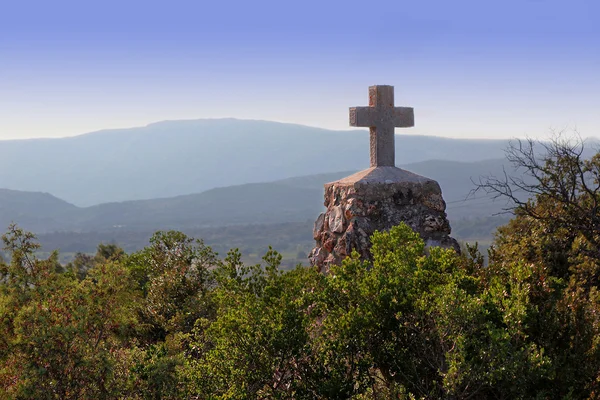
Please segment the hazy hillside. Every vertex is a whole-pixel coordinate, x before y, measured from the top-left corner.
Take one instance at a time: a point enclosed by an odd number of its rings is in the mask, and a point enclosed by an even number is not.
[[[469,195],[474,186],[473,181],[477,181],[480,176],[501,176],[504,167],[510,172],[512,167],[503,159],[494,159],[474,162],[462,162],[442,160],[431,160],[423,162],[403,165],[400,167],[435,180],[440,184],[447,206],[447,211],[450,219],[487,217],[497,213],[507,206],[507,203],[499,199],[494,201],[483,193],[478,193],[474,195]],[[339,172],[290,178],[274,182],[280,184],[301,188],[319,190],[320,195],[319,200],[322,206],[323,184],[340,179],[357,171]]]
[[[145,200],[104,204],[81,209],[74,220],[76,229],[86,231],[118,228],[129,229],[177,229],[193,227],[222,226],[237,224],[272,223],[302,221],[318,214],[322,195],[322,190],[293,187],[274,183],[258,183],[214,189],[198,194],[180,196],[167,199]]]
[[[223,255],[229,248],[238,247],[254,261],[258,260],[269,244],[284,253],[286,267],[302,261],[313,245],[312,226],[316,217],[323,209],[323,184],[346,176],[356,171],[339,172],[296,177],[272,182],[247,184],[212,189],[201,193],[167,198],[109,203],[83,208],[77,207],[47,194],[0,190],[0,225],[4,228],[12,221],[40,235],[40,240],[46,250],[59,248],[63,253],[82,251],[93,252],[99,242],[116,242],[130,252],[144,247],[155,230],[178,229],[198,238],[202,238]],[[487,244],[497,226],[506,223],[508,216],[493,216],[502,210],[504,203],[492,201],[481,194],[465,199],[473,186],[471,179],[483,175],[500,173],[505,160],[499,159],[468,163],[452,161],[431,161],[406,165],[406,169],[436,179],[441,185],[447,204],[447,211],[453,230],[453,236],[461,240],[477,241]]]
[[[71,229],[73,216],[80,210],[77,207],[53,196],[47,193],[31,192],[20,191],[4,189],[0,189],[0,227],[4,230],[11,222],[15,222],[33,232],[44,232],[49,231]]]
[[[349,131],[332,131],[298,125],[261,121],[226,119],[209,120],[169,121],[138,128],[101,131],[70,138],[0,141],[0,187],[19,190],[48,192],[71,203],[84,206],[114,201],[168,197],[201,192],[212,188],[282,179],[294,176],[318,174],[328,171],[360,170],[369,167],[368,134],[367,130]],[[493,140],[462,140],[408,135],[411,130],[399,130],[396,142],[397,164],[405,164],[434,159],[468,162],[502,157],[507,141]]]
[[[61,231],[87,232],[123,230],[130,231],[148,231],[162,229],[185,229],[246,224],[266,224],[313,221],[323,208],[323,184],[350,175],[352,171],[296,177],[272,182],[247,184],[211,189],[201,193],[158,199],[108,203],[80,208],[47,194],[0,190],[0,223],[5,226],[13,220],[25,228],[38,233]],[[448,205],[447,210],[450,219],[488,217],[501,210],[504,203],[492,201],[481,194],[466,198],[473,187],[472,179],[482,175],[501,173],[504,161],[500,159],[468,163],[452,161],[431,161],[406,165],[406,169],[437,180],[441,186]]]

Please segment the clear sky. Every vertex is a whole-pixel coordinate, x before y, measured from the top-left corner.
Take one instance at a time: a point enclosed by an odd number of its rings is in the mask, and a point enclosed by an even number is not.
[[[500,138],[547,135],[551,129],[577,128],[582,136],[600,136],[600,0],[418,0],[362,1],[292,0],[196,1],[80,0],[0,0],[0,139],[70,136],[100,129],[139,126],[162,120],[228,117],[273,120],[336,129],[348,129],[348,107],[366,105],[368,85],[387,84],[396,86],[396,104],[415,107],[416,126],[406,133],[454,137]]]

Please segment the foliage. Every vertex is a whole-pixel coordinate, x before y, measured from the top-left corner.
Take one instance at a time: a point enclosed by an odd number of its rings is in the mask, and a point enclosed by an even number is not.
[[[125,255],[123,249],[114,244],[104,244],[102,243],[97,246],[97,250],[95,256],[91,256],[87,254],[78,252],[72,261],[67,264],[65,268],[76,275],[79,279],[83,279],[94,266],[111,261],[120,261]]]
[[[600,299],[598,288],[600,253],[597,219],[599,155],[584,161],[581,150],[553,141],[542,156],[527,146],[516,147],[513,160],[529,171],[529,178],[488,181],[486,188],[508,197],[515,194],[512,185],[534,196],[523,202],[516,195],[515,217],[497,232],[486,266],[477,246],[466,245],[462,257],[451,250],[426,248],[420,237],[405,224],[372,235],[372,261],[363,261],[355,253],[325,276],[312,268],[281,269],[281,255],[269,247],[260,265],[244,263],[239,250],[231,250],[223,260],[208,246],[179,232],[157,232],[143,250],[128,255],[115,245],[100,245],[95,256],[79,255],[65,267],[59,265],[57,252],[44,259],[37,258],[35,237],[13,225],[3,237],[8,261],[0,261],[0,389],[8,398],[87,399],[239,399],[332,399],[467,399],[596,398],[600,396]]]
[[[517,263],[528,265],[531,271],[526,280],[531,289],[530,301],[535,311],[529,316],[528,337],[544,349],[547,356],[553,360],[556,366],[552,383],[554,398],[572,396],[576,393],[599,396],[600,349],[598,341],[600,337],[600,303],[598,293],[600,273],[600,244],[598,212],[600,201],[600,154],[596,153],[586,158],[583,141],[570,141],[559,137],[548,143],[519,143],[508,150],[511,160],[529,175],[529,180],[508,176],[503,179],[488,179],[483,182],[482,188],[513,200],[515,207],[515,218],[498,230],[494,246],[490,254],[490,267],[486,274],[505,280],[513,265]],[[530,194],[529,200],[521,200],[514,194],[520,192]]]
[[[509,198],[520,214],[547,226],[549,230],[545,235],[551,238],[558,235],[572,242],[578,235],[585,240],[586,246],[578,250],[600,260],[600,153],[596,153],[589,158],[585,157],[585,143],[580,139],[572,139],[559,135],[549,142],[536,142],[532,140],[513,142],[507,150],[507,158],[521,175],[505,175],[501,178],[491,177],[481,178],[477,190],[483,190],[497,197]]]
[[[193,394],[201,398],[216,396],[220,398],[306,398],[302,385],[302,379],[307,367],[305,358],[311,342],[306,328],[308,323],[306,290],[312,289],[310,283],[323,278],[311,269],[299,268],[286,274],[278,269],[281,258],[279,254],[270,249],[264,257],[265,266],[244,266],[240,260],[240,252],[234,251],[230,252],[221,267],[215,271],[218,283],[214,298],[218,305],[216,321],[198,320],[195,339],[191,345],[192,356],[188,362],[187,369]]]
[[[451,250],[431,249],[429,255],[425,254],[423,241],[404,224],[386,233],[376,233],[373,237],[373,266],[363,265],[356,256],[333,269],[327,296],[330,302],[323,325],[326,353],[329,358],[343,358],[336,363],[346,367],[347,381],[353,384],[353,393],[378,398],[393,396],[423,398],[519,397],[531,390],[546,374],[544,352],[522,339],[521,321],[527,309],[527,298],[517,279],[505,283],[495,282],[487,288],[478,276],[468,273],[465,262]]]
[[[218,264],[217,255],[200,241],[196,241],[180,232],[171,231],[167,232],[157,232],[150,240],[150,246],[128,257],[125,264],[131,272],[143,297],[143,303],[140,309],[140,322],[148,329],[147,338],[150,342],[162,341],[169,334],[190,332],[198,318],[209,316],[212,312],[212,305],[208,293],[213,285],[213,277],[210,268]]]
[[[133,294],[127,270],[116,263],[107,262],[90,271],[86,279],[78,280],[71,274],[57,272],[56,254],[45,260],[38,260],[33,253],[37,246],[32,235],[12,226],[4,237],[5,250],[12,254],[11,264],[2,266],[4,284],[0,286],[1,323],[3,340],[0,350],[1,367],[0,372],[0,383],[8,396],[16,398],[57,399],[100,398],[114,398],[120,391],[120,385],[127,379],[117,367],[122,353],[125,333],[136,322],[135,317],[128,306],[133,302]]]
[[[493,276],[483,267],[481,258],[460,258],[452,250],[432,249],[426,254],[422,239],[403,224],[387,233],[376,233],[373,238],[373,263],[368,265],[360,261],[356,254],[326,276],[304,268],[282,274],[272,267],[273,258],[267,258],[267,268],[242,266],[237,253],[231,253],[217,274],[219,283],[215,292],[218,305],[216,320],[199,320],[184,371],[190,392],[199,398],[489,398],[544,398],[566,390],[553,390],[550,382],[555,380],[563,360],[551,358],[532,334],[530,324],[538,314],[532,299],[537,289],[528,282],[535,271],[528,265],[514,264],[504,276]],[[573,393],[585,393],[584,384]]]

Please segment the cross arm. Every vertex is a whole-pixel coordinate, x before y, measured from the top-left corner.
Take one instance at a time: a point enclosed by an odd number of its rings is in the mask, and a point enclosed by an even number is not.
[[[349,114],[350,120],[350,126],[359,127],[371,127],[376,125],[377,120],[376,109],[373,107],[352,107]]]
[[[410,107],[395,107],[392,112],[390,108],[391,115],[385,119],[381,111],[374,107],[352,107],[349,114],[350,120],[350,126],[359,127],[372,127],[380,125],[382,121],[390,117],[393,127],[414,127],[414,110]]]
[[[393,127],[414,127],[414,109],[411,107],[395,107],[393,117]]]

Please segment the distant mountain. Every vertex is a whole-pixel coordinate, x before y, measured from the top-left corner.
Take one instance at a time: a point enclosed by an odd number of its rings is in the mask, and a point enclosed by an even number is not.
[[[0,227],[4,230],[10,223],[15,222],[33,232],[43,232],[59,230],[68,230],[72,228],[72,217],[81,210],[73,205],[55,197],[47,193],[37,193],[4,189],[0,189]]]
[[[77,207],[46,193],[34,193],[0,189],[0,227],[4,228],[11,222],[15,222],[25,229],[37,233],[45,250],[60,249],[63,254],[80,251],[92,252],[100,242],[114,242],[132,252],[144,246],[154,231],[176,229],[203,240],[224,255],[229,248],[238,247],[247,255],[252,254],[252,262],[258,261],[269,244],[284,252],[285,265],[289,267],[298,262],[306,262],[305,257],[314,243],[311,232],[314,220],[323,209],[323,184],[349,175],[356,171],[341,172],[289,178],[272,182],[247,184],[212,189],[201,193],[158,199],[108,203],[87,207]],[[405,169],[436,179],[440,184],[447,203],[447,210],[455,238],[489,244],[496,227],[507,222],[509,215],[495,216],[506,203],[491,200],[483,194],[467,197],[473,187],[472,180],[481,175],[499,174],[505,164],[503,159],[467,163],[452,161],[431,161],[406,165]]]
[[[329,171],[359,170],[369,167],[368,131],[333,131],[298,125],[262,121],[227,119],[167,121],[138,128],[101,131],[68,138],[0,141],[0,187],[26,191],[49,192],[80,207],[109,202],[142,199],[162,198],[196,193],[219,187],[271,181],[297,176],[317,174]],[[399,165],[434,159],[469,162],[502,157],[507,142],[503,140],[450,139],[408,135],[409,130],[399,132],[396,142],[396,155]]]
[[[6,225],[12,221],[19,223],[26,229],[39,233],[59,231],[84,232],[113,231],[146,231],[170,229],[189,229],[250,224],[269,224],[313,221],[323,209],[323,184],[347,176],[355,171],[342,172],[298,177],[264,183],[255,183],[211,189],[201,193],[165,198],[108,203],[80,208],[47,194],[0,190],[0,224]],[[437,180],[441,185],[450,219],[488,217],[500,211],[506,203],[496,202],[481,194],[467,198],[473,186],[472,180],[481,175],[499,174],[503,169],[504,159],[466,163],[453,161],[431,161],[406,165],[405,169]]]
[[[258,223],[265,224],[303,221],[319,214],[322,190],[301,188],[274,183],[255,183],[214,189],[198,194],[186,195],[165,199],[143,200],[103,204],[82,209],[75,213],[74,228],[82,231],[120,229],[134,230],[145,229],[180,229],[192,227],[215,227],[240,224],[251,224]]]

